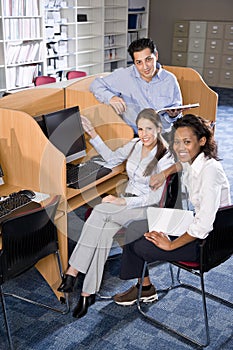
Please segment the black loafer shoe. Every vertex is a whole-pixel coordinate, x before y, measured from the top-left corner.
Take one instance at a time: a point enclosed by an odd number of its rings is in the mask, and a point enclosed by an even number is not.
[[[77,279],[77,275],[76,277],[66,274],[62,277],[62,282],[58,288],[57,290],[60,292],[66,293],[70,293],[73,292],[74,288]]]
[[[91,294],[90,296],[83,296],[81,295],[77,305],[76,306],[73,311],[73,317],[77,318],[81,318],[81,317],[85,316],[88,310],[88,307],[95,303],[95,294]]]

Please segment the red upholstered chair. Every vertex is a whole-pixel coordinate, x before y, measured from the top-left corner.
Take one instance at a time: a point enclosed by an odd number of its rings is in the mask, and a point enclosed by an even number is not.
[[[87,76],[87,73],[83,71],[78,71],[74,70],[72,71],[68,71],[66,75],[67,80],[78,78],[82,77]]]
[[[55,77],[47,76],[39,76],[35,77],[34,81],[34,85],[36,86],[52,83],[56,82],[56,78]]]
[[[186,261],[172,262],[169,265],[171,274],[172,282],[171,286],[166,289],[158,291],[163,295],[176,288],[182,287],[192,291],[197,292],[202,295],[202,299],[204,318],[204,341],[201,339],[195,339],[172,327],[160,321],[151,315],[152,314],[156,315],[156,305],[150,307],[145,310],[140,302],[142,287],[140,285],[137,303],[139,312],[148,320],[158,327],[168,331],[184,339],[193,344],[203,347],[207,346],[210,342],[207,308],[206,303],[206,297],[219,302],[233,309],[233,303],[218,296],[205,291],[204,274],[228,260],[232,256],[233,250],[233,206],[229,206],[224,208],[219,209],[217,213],[213,228],[206,239],[200,241],[199,250],[200,248],[200,258],[198,262],[184,262]],[[180,275],[181,270],[185,270],[200,278],[200,289],[191,284],[181,282]],[[175,282],[172,266],[178,266],[178,268]],[[145,262],[141,280],[143,281],[147,265],[149,265]],[[184,304],[188,304],[188,300],[184,299]],[[193,315],[190,315],[190,322],[192,322]],[[187,331],[190,327],[190,324],[187,324]],[[221,281],[217,280],[216,283],[221,284]],[[185,298],[188,298],[188,294],[185,294]],[[233,276],[229,275],[229,279]],[[162,296],[158,299],[161,300]]]

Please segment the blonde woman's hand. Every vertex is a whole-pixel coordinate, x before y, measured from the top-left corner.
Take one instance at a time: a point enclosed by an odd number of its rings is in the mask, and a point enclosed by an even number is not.
[[[163,184],[166,180],[166,178],[164,172],[160,172],[160,173],[152,175],[151,175],[150,179],[150,183],[149,185],[152,190],[156,190],[163,185]]]
[[[82,115],[81,116],[81,120],[84,131],[92,138],[94,138],[97,134],[92,124],[88,118]]]
[[[117,197],[112,195],[109,195],[107,196],[102,199],[102,203],[110,203],[121,206],[122,205],[126,205],[126,202],[124,198]]]

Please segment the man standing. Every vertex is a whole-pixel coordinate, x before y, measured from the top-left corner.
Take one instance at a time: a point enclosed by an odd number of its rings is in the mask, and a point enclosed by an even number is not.
[[[179,110],[170,111],[168,107],[180,106],[182,103],[182,97],[179,85],[175,75],[163,69],[161,65],[158,61],[158,52],[152,40],[148,38],[142,38],[132,42],[128,47],[128,51],[134,63],[130,66],[126,68],[120,68],[103,78],[96,78],[90,86],[90,90],[100,102],[111,105],[120,116],[137,132],[135,121],[138,114],[143,108],[152,108],[156,110],[167,108],[166,111],[160,114],[163,127],[163,133],[170,132],[172,123],[181,115]]]

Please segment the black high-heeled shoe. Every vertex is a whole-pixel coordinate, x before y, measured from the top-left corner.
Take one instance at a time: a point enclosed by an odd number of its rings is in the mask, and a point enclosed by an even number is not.
[[[81,318],[81,317],[85,316],[88,310],[88,307],[94,304],[95,302],[95,294],[91,294],[90,296],[83,296],[81,295],[79,300],[76,306],[73,311],[73,317],[77,318]]]
[[[76,277],[68,274],[64,274],[66,275],[63,275],[61,284],[60,285],[57,289],[57,291],[65,293],[70,293],[74,291],[74,289],[77,279],[77,275]]]

